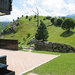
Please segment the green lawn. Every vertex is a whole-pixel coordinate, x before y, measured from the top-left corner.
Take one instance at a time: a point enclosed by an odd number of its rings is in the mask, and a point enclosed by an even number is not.
[[[32,51],[35,52],[40,53],[51,54],[62,55],[60,56],[59,57],[54,59],[47,63],[40,66],[36,68],[31,71],[24,74],[22,75],[27,75],[29,73],[34,73],[40,75],[49,75],[47,74],[54,75],[75,75],[75,53],[58,53],[54,52],[42,51]]]
[[[70,33],[66,33],[65,30],[64,30],[60,27],[50,26],[52,27],[48,27],[49,36],[48,41],[53,42],[57,42],[62,43],[73,46],[74,48],[75,46],[75,28],[73,31],[72,29]]]

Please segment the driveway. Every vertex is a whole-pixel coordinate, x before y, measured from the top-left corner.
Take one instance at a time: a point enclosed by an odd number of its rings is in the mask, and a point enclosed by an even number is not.
[[[59,56],[57,55],[44,54],[36,53],[27,52],[17,51],[12,51],[8,50],[0,49],[0,56],[5,55],[7,56],[7,61],[8,69],[14,71],[15,71],[16,75],[20,75],[35,68],[36,67],[37,67],[55,58]]]

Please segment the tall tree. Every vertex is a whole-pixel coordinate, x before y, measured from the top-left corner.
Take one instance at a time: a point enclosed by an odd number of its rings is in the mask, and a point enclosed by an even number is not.
[[[52,18],[51,19],[52,24],[55,24],[55,18],[54,17]]]
[[[56,21],[56,26],[61,26],[61,25],[63,21],[63,19],[62,18],[58,18]]]
[[[75,25],[74,19],[70,18],[66,18],[63,22],[62,25],[62,29],[66,30],[69,34],[70,30],[70,29],[74,29]]]
[[[37,40],[43,41],[47,41],[48,35],[47,27],[46,26],[43,22],[42,20],[40,24],[40,25],[37,30],[37,34],[36,32],[35,37]]]

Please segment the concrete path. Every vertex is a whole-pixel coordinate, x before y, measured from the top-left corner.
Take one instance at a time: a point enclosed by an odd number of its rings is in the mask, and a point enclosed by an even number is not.
[[[44,54],[36,53],[27,52],[17,51],[12,51],[1,49],[0,50],[0,56],[5,55],[7,55],[7,65],[9,65],[8,68],[10,70],[15,71],[16,75],[20,75],[35,68],[36,67],[37,67],[55,58],[59,56],[57,55]]]

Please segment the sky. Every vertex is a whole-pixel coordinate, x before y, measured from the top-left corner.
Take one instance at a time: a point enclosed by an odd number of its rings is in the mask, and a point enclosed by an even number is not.
[[[34,15],[36,14],[32,11],[36,11],[34,12],[38,11],[35,9],[38,8],[39,12],[40,15],[43,16],[64,16],[68,15],[75,14],[75,0],[13,0],[12,6],[12,10],[10,15],[0,16],[0,21],[12,21],[14,19],[15,20],[18,18],[16,17],[21,17],[23,14],[24,16],[28,15],[31,16],[29,15]]]

